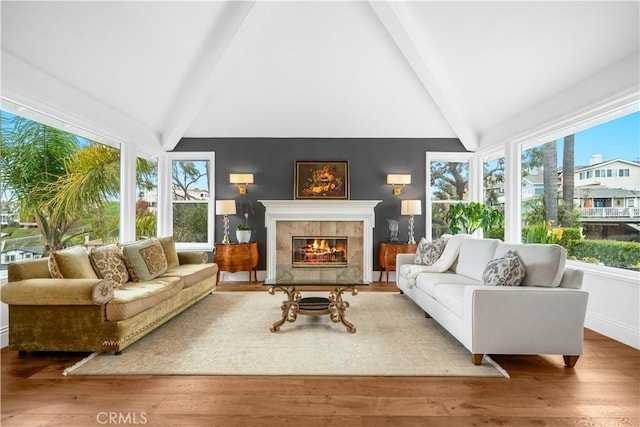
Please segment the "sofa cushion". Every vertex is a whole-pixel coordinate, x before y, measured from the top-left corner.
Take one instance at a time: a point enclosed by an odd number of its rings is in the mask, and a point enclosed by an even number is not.
[[[160,277],[173,276],[181,277],[183,281],[183,287],[187,288],[196,284],[208,277],[216,276],[219,267],[215,264],[187,264],[171,268],[170,268]]]
[[[496,239],[464,239],[461,244],[457,264],[455,268],[455,273],[480,281],[484,272],[486,265],[495,257],[494,255],[500,241]]]
[[[117,321],[130,318],[138,314],[179,293],[183,288],[183,281],[178,277],[164,277],[145,282],[128,282],[124,285],[114,290],[114,297],[106,306],[106,318],[110,321]]]
[[[434,287],[434,298],[443,306],[460,318],[464,318],[464,293],[467,286],[456,284],[439,284]]]
[[[434,298],[434,290],[436,286],[442,284],[465,285],[477,285],[480,283],[475,280],[449,271],[444,273],[421,273],[416,280],[416,287],[420,289],[428,295]]]
[[[119,247],[115,243],[91,249],[90,254],[90,259],[96,273],[103,279],[109,279],[113,281],[115,287],[120,286],[129,281],[129,275]]]
[[[513,251],[510,250],[502,257],[491,260],[486,267],[481,280],[481,285],[492,286],[519,286],[524,278],[525,276],[525,269],[517,254]]]
[[[82,246],[74,246],[72,247],[52,252],[49,258],[49,268],[51,277],[60,278],[99,279],[91,264],[87,250]]]
[[[516,251],[526,271],[526,274],[521,285],[526,286],[556,287],[560,285],[565,266],[566,258],[566,249],[561,246],[552,244],[507,244],[501,242],[498,246],[495,253],[495,257],[502,257],[510,250]]]
[[[446,245],[446,240],[443,236],[430,242],[423,237],[418,244],[413,264],[430,266],[434,264],[440,257]]]
[[[175,242],[173,236],[166,237],[162,237],[158,238],[161,245],[165,254],[167,261],[167,267],[170,268],[179,266],[180,264],[178,256],[175,245]]]
[[[167,259],[164,253],[162,246],[158,240],[154,238],[150,238],[140,241],[122,245],[122,252],[132,280],[135,281],[146,281],[151,280],[167,271]]]

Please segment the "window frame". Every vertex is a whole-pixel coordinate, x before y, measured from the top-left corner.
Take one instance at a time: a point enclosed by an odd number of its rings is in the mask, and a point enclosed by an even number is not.
[[[209,161],[209,198],[207,202],[199,201],[195,203],[207,203],[207,242],[176,242],[176,249],[181,250],[196,250],[211,251],[214,246],[215,224],[215,152],[170,152],[158,157],[158,236],[169,236],[173,235],[173,209],[174,201],[172,197],[172,161]]]
[[[433,240],[432,223],[432,217],[433,201],[431,197],[431,162],[449,162],[468,163],[468,200],[442,201],[437,201],[436,204],[446,204],[450,205],[456,203],[468,203],[472,201],[480,201],[482,194],[482,165],[480,156],[473,152],[426,152],[425,165],[426,165],[425,194],[425,208],[424,212],[425,220],[425,236],[428,241]]]

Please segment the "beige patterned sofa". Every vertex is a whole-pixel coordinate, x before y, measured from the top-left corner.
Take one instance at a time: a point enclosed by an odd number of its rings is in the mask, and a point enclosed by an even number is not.
[[[9,349],[21,351],[112,351],[117,353],[195,303],[215,289],[217,264],[207,263],[206,252],[177,252],[171,237],[159,239],[147,239],[121,247],[110,245],[88,252],[81,246],[56,252],[49,258],[15,262],[8,266],[8,282],[0,288],[0,299],[9,306]]]

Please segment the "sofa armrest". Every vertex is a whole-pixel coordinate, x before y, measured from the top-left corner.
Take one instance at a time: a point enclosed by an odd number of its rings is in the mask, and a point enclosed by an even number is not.
[[[396,269],[399,270],[400,266],[406,264],[414,264],[415,255],[413,254],[397,254],[396,257]]]
[[[468,332],[473,348],[469,349],[474,353],[527,354],[527,353],[577,355],[582,354],[583,344],[583,333],[589,292],[573,289],[559,288],[521,287],[466,286],[464,294],[464,319],[470,319]]]
[[[191,264],[202,264],[208,262],[208,256],[207,252],[203,251],[182,251],[178,253],[178,257],[180,265]]]
[[[107,279],[67,279],[45,278],[35,278],[7,283],[0,288],[1,294],[0,299],[5,303],[11,305],[102,305],[114,298],[114,282]]]
[[[400,267],[403,265],[410,264],[414,264],[415,255],[413,254],[397,254],[396,257],[396,285],[398,284],[400,276]]]

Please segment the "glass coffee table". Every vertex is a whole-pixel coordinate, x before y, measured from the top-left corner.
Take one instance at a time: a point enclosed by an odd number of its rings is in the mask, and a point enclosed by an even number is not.
[[[345,312],[349,305],[342,297],[345,292],[349,292],[355,296],[358,292],[357,287],[370,285],[362,280],[362,272],[358,269],[341,268],[334,271],[317,271],[318,269],[291,268],[282,270],[275,277],[266,279],[263,284],[269,287],[269,294],[274,295],[277,289],[286,295],[287,299],[283,301],[281,306],[282,317],[270,327],[271,332],[277,332],[285,322],[295,322],[298,315],[316,316],[329,315],[332,322],[343,324],[349,333],[356,333],[356,327],[345,319]],[[320,297],[316,296],[302,297],[302,290],[308,291],[312,290],[316,291],[324,288],[328,289],[328,297]]]

